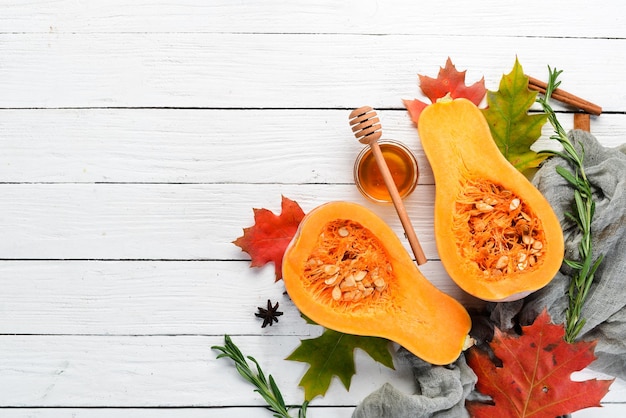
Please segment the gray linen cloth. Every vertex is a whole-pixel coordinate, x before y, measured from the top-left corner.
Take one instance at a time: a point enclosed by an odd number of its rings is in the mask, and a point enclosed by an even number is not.
[[[622,149],[602,147],[589,132],[574,130],[569,133],[570,139],[580,151],[583,146],[585,154],[584,163],[587,176],[595,188],[596,211],[592,226],[594,258],[604,253],[604,259],[597,273],[582,312],[587,321],[577,339],[598,341],[595,352],[598,358],[590,365],[591,369],[626,380],[626,153],[626,145]],[[450,366],[432,366],[402,350],[414,373],[417,387],[415,394],[405,394],[388,383],[365,398],[353,412],[352,418],[423,418],[465,417],[469,416],[464,406],[466,400],[481,398],[473,389],[477,378],[462,356]],[[520,301],[488,304],[485,311],[473,316],[472,336],[481,344],[490,339],[494,326],[506,331],[513,331],[521,325],[530,324],[545,307],[555,323],[563,323],[568,299],[569,271],[565,265],[550,284]],[[577,259],[577,246],[581,238],[576,228],[571,226],[564,213],[574,210],[572,187],[554,170],[558,164],[572,170],[562,158],[555,156],[546,161],[534,176],[534,184],[550,202],[563,227],[566,244],[566,258]]]
[[[579,340],[598,340],[595,352],[598,358],[589,368],[626,380],[626,162],[625,145],[621,149],[608,149],[601,146],[590,133],[582,131],[572,131],[569,136],[579,149],[583,143],[585,154],[585,171],[595,190],[596,213],[592,222],[593,254],[595,259],[604,253],[604,259],[598,270],[593,284],[582,310],[586,323],[578,337]],[[495,305],[493,318],[496,326],[508,330],[507,325],[518,323],[524,326],[531,323],[546,306],[554,322],[563,322],[568,302],[567,291],[570,271],[565,265],[549,285],[524,299],[523,304],[503,303]],[[572,225],[565,220],[564,213],[573,210],[572,190],[559,175],[553,175],[556,165],[566,165],[560,158],[551,158],[542,168],[535,179],[535,185],[549,200],[562,225]],[[565,244],[565,258],[576,259],[581,236],[575,227],[565,227],[564,232]]]
[[[414,356],[404,349],[400,349],[398,353],[400,358],[404,360],[413,371],[418,393],[410,395],[406,394],[387,383],[379,389],[366,397],[353,413],[352,418],[382,418],[401,417],[424,418],[432,417],[445,418],[456,418],[469,416],[464,405],[465,400],[473,390],[476,382],[476,376],[466,363],[462,355],[454,364],[447,366],[434,366]]]

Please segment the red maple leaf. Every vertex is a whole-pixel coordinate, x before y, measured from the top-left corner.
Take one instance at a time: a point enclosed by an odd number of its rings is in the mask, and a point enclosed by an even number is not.
[[[420,87],[423,93],[434,103],[439,99],[449,93],[452,98],[465,98],[471,101],[478,106],[481,102],[486,94],[484,78],[470,86],[465,85],[465,79],[466,71],[459,72],[453,64],[450,58],[448,58],[444,67],[440,68],[437,79],[422,75],[419,75]],[[414,100],[403,100],[404,104],[408,111],[413,122],[417,124],[421,112],[428,104],[416,99]]]
[[[281,214],[278,216],[266,209],[253,209],[255,222],[254,226],[243,229],[244,234],[232,242],[251,256],[251,267],[259,267],[273,261],[275,267],[275,281],[282,279],[282,259],[286,248],[295,234],[304,214],[299,205],[294,201],[282,196],[281,209]]]
[[[467,352],[467,361],[478,377],[477,390],[492,397],[493,403],[468,402],[467,406],[472,417],[552,418],[570,413],[587,407],[600,406],[600,402],[614,380],[603,380],[571,381],[570,376],[573,372],[581,370],[595,360],[594,350],[596,342],[583,342],[567,343],[564,339],[564,326],[551,324],[549,314],[544,310],[530,326],[522,327],[523,335],[519,336],[506,335],[497,329],[493,340],[490,344],[495,354],[502,362],[502,367],[497,367],[485,352],[474,347]]]

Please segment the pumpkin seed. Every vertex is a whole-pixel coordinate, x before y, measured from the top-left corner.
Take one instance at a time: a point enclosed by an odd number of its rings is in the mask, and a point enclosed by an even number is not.
[[[339,286],[335,286],[332,291],[332,298],[337,301],[341,299],[342,297],[342,292]]]
[[[520,199],[516,198],[515,198],[513,199],[512,199],[509,205],[509,211],[512,211],[516,209],[520,206]]]
[[[324,265],[324,273],[325,273],[330,276],[332,276],[338,273],[340,268],[336,265],[328,264],[326,265]]]
[[[481,201],[476,203],[475,204],[476,209],[482,212],[486,212],[493,211],[494,209],[494,207],[486,203]]]
[[[341,298],[345,301],[353,301],[354,299],[355,293],[352,291],[348,291],[343,293]]]
[[[351,274],[344,278],[345,279],[341,282],[340,287],[341,289],[350,288],[356,287],[356,282],[353,275]]]
[[[495,267],[496,269],[501,270],[505,268],[507,266],[509,261],[509,257],[505,255],[502,255],[497,261]]]
[[[324,280],[324,282],[325,284],[330,286],[336,284],[338,280],[339,276],[338,272],[337,274],[334,275]]]
[[[491,206],[493,206],[497,205],[498,201],[498,199],[492,196],[488,196],[483,199],[483,202]]]

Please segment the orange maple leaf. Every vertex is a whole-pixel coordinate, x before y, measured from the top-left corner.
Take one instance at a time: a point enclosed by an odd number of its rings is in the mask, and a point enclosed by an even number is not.
[[[445,66],[440,68],[437,79],[422,75],[418,75],[422,92],[434,103],[449,93],[452,98],[465,98],[471,101],[478,106],[486,95],[486,91],[484,77],[480,80],[470,86],[465,85],[466,71],[458,71],[448,56]],[[402,100],[408,111],[412,121],[417,124],[421,112],[428,104],[419,100],[416,99],[412,100]]]
[[[295,234],[300,223],[304,216],[304,212],[296,202],[282,196],[281,209],[281,214],[278,216],[266,209],[253,209],[255,222],[254,226],[243,229],[244,234],[232,242],[251,256],[251,267],[260,267],[272,261],[275,266],[275,281],[282,279],[282,260],[285,250]]]
[[[544,310],[530,326],[522,327],[523,335],[513,336],[505,334],[496,328],[494,339],[490,344],[496,357],[502,361],[502,367],[497,367],[485,352],[475,347],[466,353],[468,364],[478,376],[477,389],[481,392],[492,397],[493,403],[469,402],[467,406],[472,417],[483,418],[483,417],[550,418],[571,413],[587,407],[600,406],[600,402],[614,380],[603,380],[571,381],[570,376],[573,372],[581,370],[595,360],[594,350],[596,342],[585,342],[567,343],[564,339],[564,326],[551,324],[549,314]]]

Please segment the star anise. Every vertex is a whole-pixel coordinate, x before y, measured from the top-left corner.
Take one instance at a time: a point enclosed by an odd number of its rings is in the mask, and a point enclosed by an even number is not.
[[[264,328],[268,325],[272,326],[273,322],[279,322],[277,317],[283,315],[283,312],[278,311],[279,304],[277,301],[274,307],[268,298],[267,305],[267,309],[258,306],[258,312],[254,315],[260,318],[263,318],[262,328]]]

